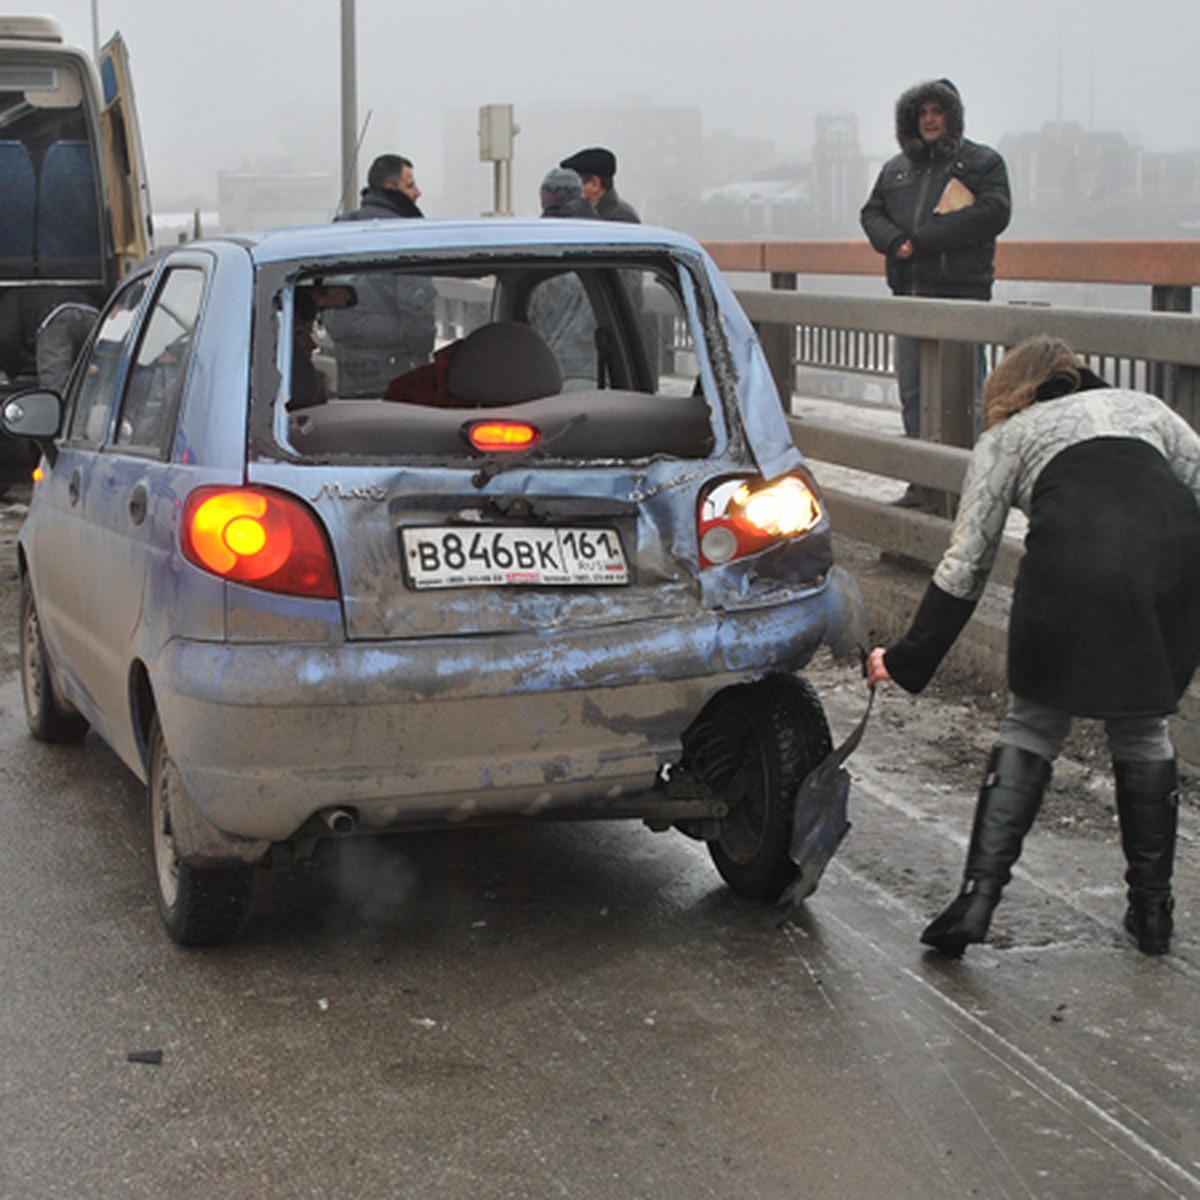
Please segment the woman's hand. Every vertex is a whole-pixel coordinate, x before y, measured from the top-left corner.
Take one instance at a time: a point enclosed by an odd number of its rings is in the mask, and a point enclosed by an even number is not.
[[[876,647],[870,653],[867,659],[867,681],[869,689],[874,690],[878,683],[892,680],[884,661],[885,649],[881,647]]]

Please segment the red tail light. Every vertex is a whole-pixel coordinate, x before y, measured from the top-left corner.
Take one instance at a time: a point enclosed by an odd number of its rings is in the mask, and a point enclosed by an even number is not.
[[[541,441],[541,433],[536,427],[522,422],[502,421],[486,421],[471,423],[466,430],[467,437],[473,448],[482,452],[510,452],[531,449]]]
[[[763,550],[780,541],[802,536],[817,526],[824,515],[821,502],[805,481],[798,476],[784,476],[772,481],[738,478],[724,480],[708,488],[701,496],[698,521],[699,542],[703,565],[717,565]]]
[[[264,489],[204,487],[190,493],[184,506],[181,533],[183,554],[193,564],[223,578],[268,591],[317,598],[336,599],[338,594],[335,568],[326,536],[315,515],[300,500]]]

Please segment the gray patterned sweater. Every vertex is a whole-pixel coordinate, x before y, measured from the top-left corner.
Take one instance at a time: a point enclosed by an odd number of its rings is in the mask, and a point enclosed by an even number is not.
[[[891,677],[912,692],[923,688],[965,624],[985,587],[1010,509],[1015,506],[1030,518],[1025,554],[1015,589],[1009,643],[1009,683],[1016,694],[1084,716],[1154,715],[1173,711],[1200,657],[1200,436],[1158,398],[1139,392],[1095,386],[1063,396],[1042,400],[982,434],[972,454],[953,535],[909,632],[884,656]]]

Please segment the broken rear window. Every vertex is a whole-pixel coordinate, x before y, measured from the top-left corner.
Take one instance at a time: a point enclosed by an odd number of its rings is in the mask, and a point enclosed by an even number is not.
[[[292,325],[279,355],[288,448],[301,456],[379,459],[472,457],[486,452],[471,431],[485,417],[502,428],[520,427],[546,457],[573,459],[705,457],[714,445],[711,402],[702,385],[697,352],[674,263],[658,263],[652,267],[557,257],[546,260],[414,268],[385,267],[298,277],[277,304],[281,328]]]

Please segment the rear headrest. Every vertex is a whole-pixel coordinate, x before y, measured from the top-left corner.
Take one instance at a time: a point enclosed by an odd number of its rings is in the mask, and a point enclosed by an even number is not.
[[[450,392],[462,401],[479,405],[503,405],[541,398],[559,393],[562,387],[561,369],[553,353],[540,335],[528,325],[512,322],[496,322],[478,328],[468,335],[457,349],[449,366],[447,385]]]

